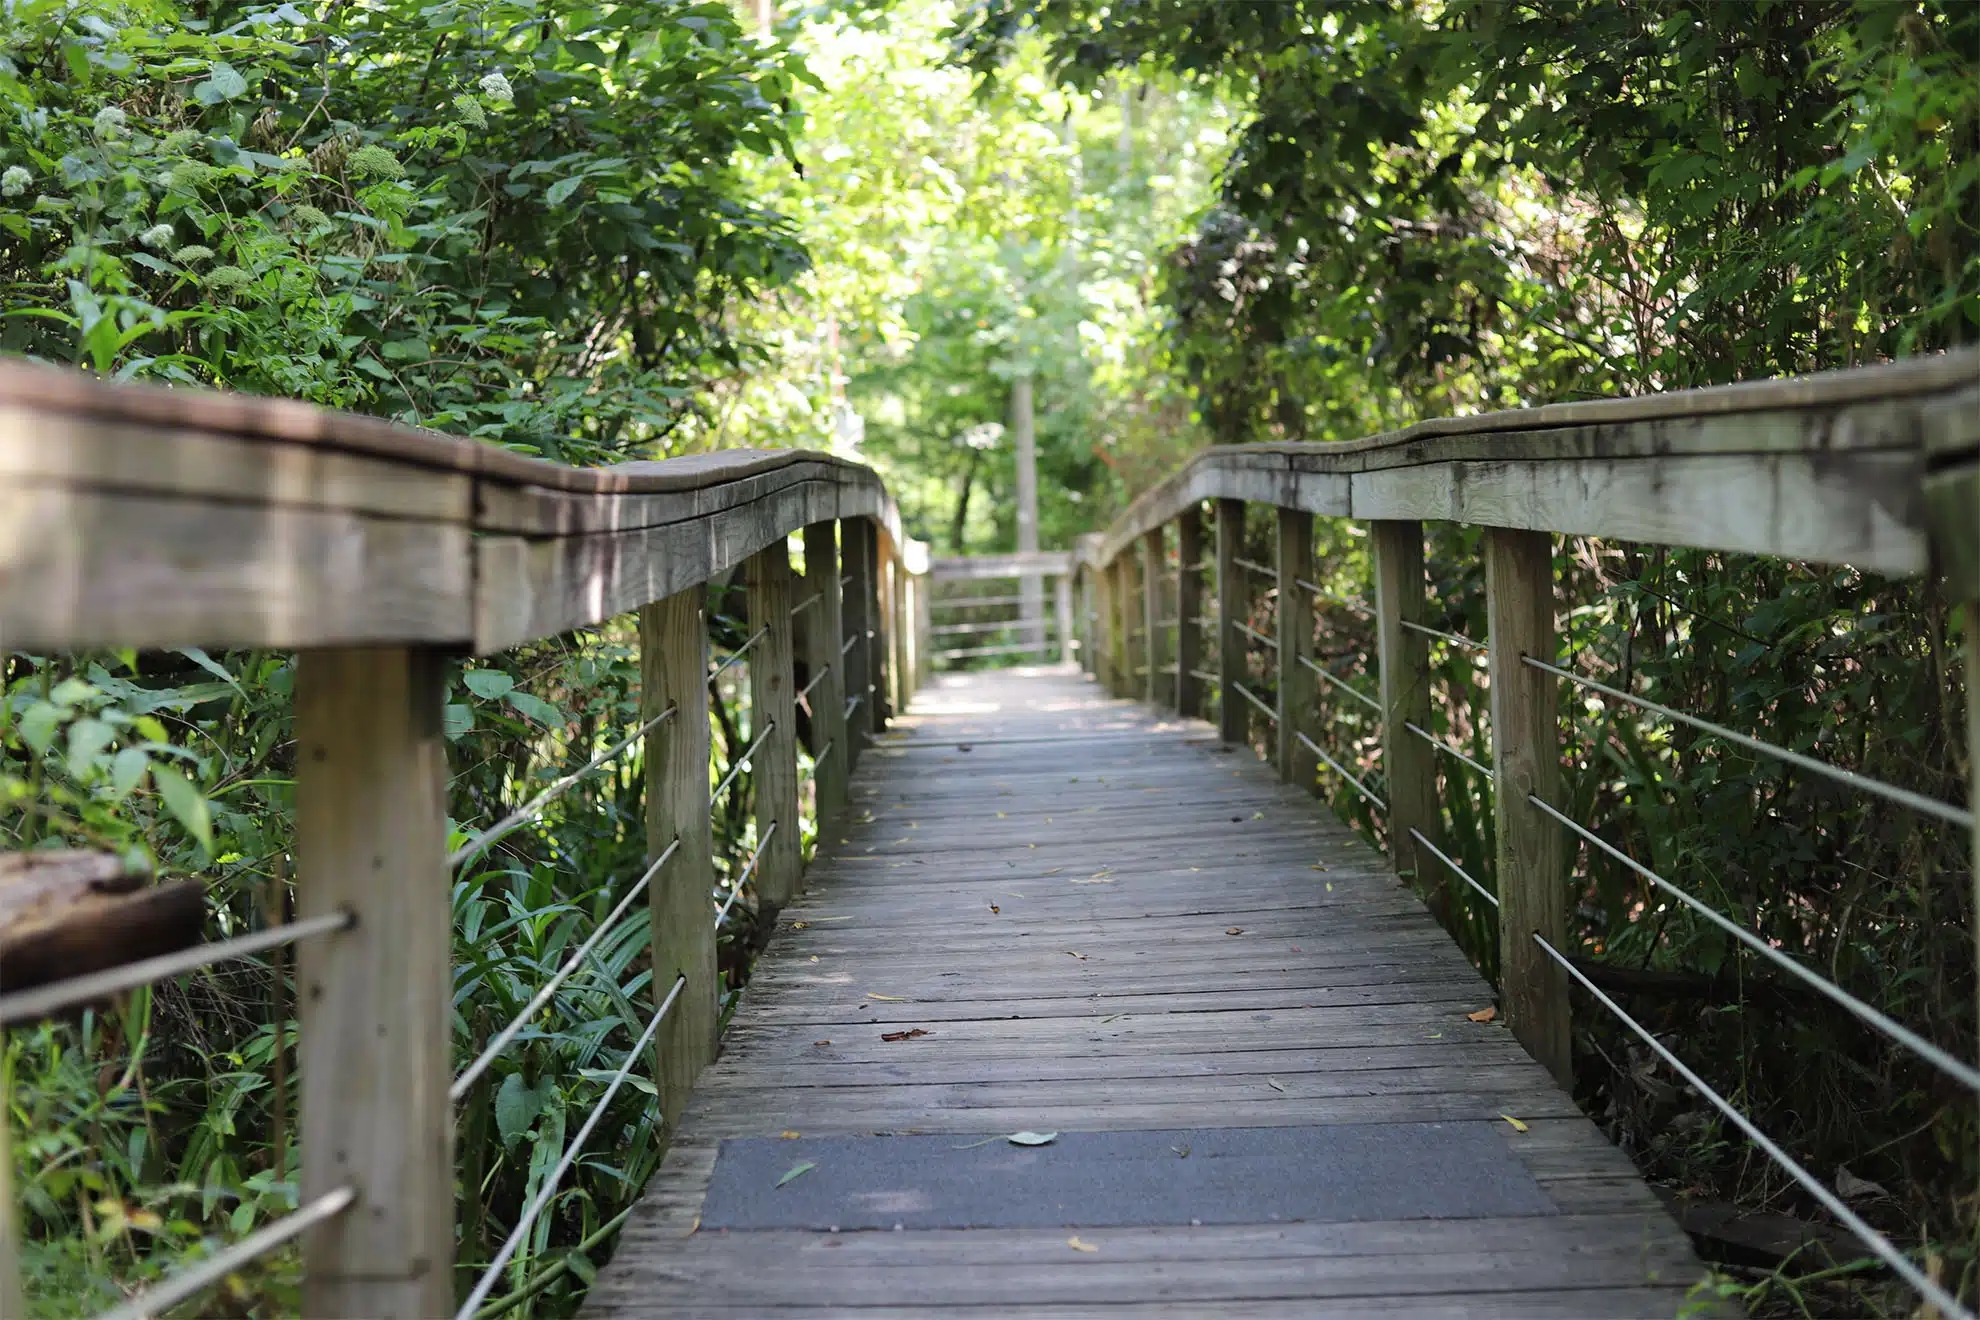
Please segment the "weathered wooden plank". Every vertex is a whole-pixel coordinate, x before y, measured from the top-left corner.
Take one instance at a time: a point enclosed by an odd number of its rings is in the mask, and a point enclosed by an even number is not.
[[[1203,562],[1205,552],[1201,506],[1191,503],[1181,511],[1178,520],[1178,597],[1177,601],[1178,639],[1175,661],[1177,710],[1180,715],[1191,718],[1201,717],[1205,708],[1203,681],[1195,675],[1203,668],[1201,618],[1205,600]]]
[[[848,768],[845,712],[845,664],[840,653],[844,627],[835,523],[829,520],[806,525],[803,538],[805,573],[800,594],[818,597],[801,622],[808,682],[814,683],[809,701],[816,815],[821,836],[834,823],[848,801]]]
[[[1245,747],[1249,741],[1251,706],[1234,690],[1247,676],[1245,639],[1234,626],[1247,618],[1251,593],[1247,573],[1236,563],[1243,555],[1244,503],[1238,500],[1222,498],[1217,501],[1215,521],[1218,605],[1217,626],[1219,669],[1218,713],[1220,736],[1226,743]]]
[[[754,884],[761,906],[773,911],[785,906],[798,889],[801,867],[795,732],[796,714],[791,617],[792,579],[785,539],[779,538],[750,558],[747,568],[748,625],[751,636],[762,634],[747,658],[751,697],[752,741],[763,738],[751,760],[757,849]]]
[[[1421,893],[1444,893],[1454,881],[1436,858],[1416,842],[1417,833],[1441,849],[1444,842],[1435,749],[1408,728],[1433,729],[1427,636],[1404,625],[1426,623],[1427,602],[1423,536],[1420,522],[1381,520],[1370,525],[1374,579],[1384,769],[1392,858],[1398,870],[1412,875]]]
[[[1276,608],[1278,709],[1276,763],[1283,781],[1317,795],[1318,791],[1318,760],[1297,735],[1302,733],[1317,743],[1319,728],[1316,700],[1318,681],[1305,662],[1311,663],[1314,640],[1313,596],[1297,583],[1313,579],[1312,514],[1282,507],[1276,511],[1276,563],[1279,585]]]

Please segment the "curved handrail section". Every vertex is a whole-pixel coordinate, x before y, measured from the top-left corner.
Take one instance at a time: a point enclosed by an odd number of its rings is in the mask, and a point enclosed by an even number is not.
[[[1969,349],[1902,362],[1781,380],[1435,420],[1353,442],[1223,445],[1196,453],[1178,472],[1137,499],[1080,557],[1089,567],[1106,567],[1143,537],[1206,499],[1232,499],[1354,519],[1447,521],[1481,526],[1616,538],[1855,566],[1894,575],[1920,575],[1937,560],[1948,569],[1972,562],[1971,543],[1936,545],[1927,527],[1946,520],[1942,507],[1980,523],[1970,472],[1980,447],[1980,350]]]
[[[107,383],[71,369],[0,362],[0,635],[11,648],[63,649],[101,644],[300,647],[400,643],[466,648],[484,654],[603,620],[728,571],[771,542],[817,522],[858,517],[875,519],[911,573],[926,567],[926,549],[904,537],[896,508],[874,471],[830,454],[799,450],[727,450],[662,461],[581,469],[533,459],[487,443],[289,401],[202,390]]]

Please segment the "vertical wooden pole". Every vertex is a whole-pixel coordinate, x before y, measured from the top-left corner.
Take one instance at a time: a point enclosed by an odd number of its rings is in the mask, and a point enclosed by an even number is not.
[[[847,740],[844,713],[845,667],[839,650],[844,628],[839,580],[840,568],[833,521],[809,524],[802,533],[806,571],[803,594],[821,593],[811,608],[804,633],[808,676],[816,681],[809,699],[813,743],[816,808],[821,834],[847,802]]]
[[[1490,628],[1489,680],[1496,789],[1497,881],[1500,900],[1501,994],[1514,1035],[1565,1087],[1570,1081],[1569,1003],[1565,973],[1532,939],[1535,932],[1565,953],[1567,906],[1563,875],[1564,848],[1559,826],[1528,802],[1528,795],[1559,804],[1558,704],[1554,677],[1520,662],[1524,654],[1553,663],[1555,655],[1551,535],[1544,533],[1491,528],[1485,532],[1485,560]]]
[[[1133,673],[1135,653],[1133,615],[1136,605],[1130,572],[1130,555],[1123,553],[1115,557],[1109,568],[1112,578],[1112,591],[1118,644],[1117,649],[1116,680],[1113,688],[1114,696],[1126,698],[1136,694],[1137,676]]]
[[[752,738],[768,733],[750,761],[759,855],[753,879],[760,905],[773,911],[786,906],[799,887],[801,864],[795,733],[796,720],[791,616],[792,580],[786,539],[781,537],[751,557],[746,566],[749,633],[765,632],[747,658],[751,694]]]
[[[861,530],[864,519],[842,519],[839,524],[844,583],[842,612],[845,637],[841,640],[844,678],[844,693],[841,710],[846,729],[846,746],[849,770],[855,768],[866,745],[871,719],[867,706],[868,676],[868,608],[869,604],[867,542]]]
[[[646,841],[649,864],[678,841],[678,849],[651,881],[648,898],[655,1003],[663,1000],[677,979],[685,978],[679,997],[655,1036],[655,1078],[663,1120],[670,1133],[678,1121],[700,1070],[715,1057],[719,1022],[719,990],[711,892],[714,884],[709,793],[708,633],[705,586],[697,585],[639,609],[643,720],[673,707],[675,715],[650,731],[644,743]]]
[[[1278,650],[1278,763],[1282,780],[1318,795],[1318,760],[1297,735],[1303,733],[1318,743],[1317,679],[1311,668],[1314,639],[1314,596],[1298,582],[1313,578],[1312,514],[1282,507],[1277,509],[1277,553],[1278,593],[1276,610]]]
[[[1219,723],[1221,740],[1245,745],[1249,740],[1250,704],[1234,688],[1247,679],[1245,638],[1235,627],[1248,617],[1250,596],[1247,574],[1236,562],[1242,555],[1245,504],[1237,500],[1221,499],[1217,501],[1216,525],[1217,550],[1219,667]]]
[[[1141,557],[1130,547],[1124,549],[1118,560],[1122,577],[1122,606],[1127,643],[1126,656],[1125,695],[1137,700],[1145,700],[1148,638]]]
[[[860,519],[857,525],[863,540],[864,592],[863,611],[867,630],[865,635],[866,671],[866,700],[861,707],[865,727],[873,734],[885,732],[890,712],[886,702],[888,678],[887,647],[887,627],[882,611],[883,568],[878,523],[871,519]]]
[[[1110,695],[1117,691],[1121,644],[1117,626],[1118,620],[1115,602],[1115,579],[1111,566],[1097,565],[1090,570],[1096,599],[1096,619],[1095,630],[1097,639],[1095,676]]]
[[[1144,644],[1147,672],[1142,689],[1143,698],[1151,705],[1161,704],[1165,697],[1164,670],[1167,650],[1163,619],[1163,585],[1166,553],[1164,528],[1158,526],[1143,535],[1141,560],[1141,588]]]
[[[453,1116],[448,1094],[452,1066],[450,869],[447,864],[447,757],[441,728],[445,660],[434,650],[380,647],[307,650],[298,657],[295,700],[298,888],[298,920],[346,910],[356,916],[353,928],[298,945],[301,1099],[302,1199],[307,1202],[350,1184],[358,1196],[348,1211],[305,1235],[304,1315],[422,1320],[453,1308]]]
[[[1392,863],[1400,875],[1412,876],[1422,893],[1448,895],[1451,885],[1461,883],[1414,840],[1412,829],[1441,848],[1443,839],[1434,749],[1405,726],[1432,729],[1428,637],[1403,625],[1425,623],[1427,612],[1424,540],[1420,521],[1380,520],[1371,523],[1384,766]]]
[[[17,1203],[13,1189],[10,1144],[10,1119],[5,1108],[13,1080],[0,1065],[0,1113],[0,1317],[26,1316],[26,1310],[19,1284],[20,1274],[19,1267]]]
[[[932,602],[933,584],[932,577],[924,573],[911,578],[915,643],[915,657],[914,690],[917,692],[928,683],[933,664]]]
[[[1062,665],[1071,665],[1078,657],[1078,647],[1075,641],[1072,578],[1070,574],[1060,574],[1055,578],[1054,589],[1056,621],[1059,635],[1059,660]]]
[[[1177,711],[1183,717],[1201,717],[1204,707],[1202,681],[1193,675],[1203,667],[1200,622],[1204,601],[1202,563],[1204,551],[1201,508],[1195,504],[1182,512],[1178,522],[1178,562],[1176,681]]]

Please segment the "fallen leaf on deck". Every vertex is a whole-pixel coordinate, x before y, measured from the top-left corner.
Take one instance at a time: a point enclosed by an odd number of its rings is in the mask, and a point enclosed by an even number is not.
[[[1324,865],[1315,863],[1308,869],[1324,872],[1330,869]]]
[[[1510,1125],[1516,1132],[1525,1133],[1529,1131],[1529,1125],[1516,1117],[1503,1113],[1499,1116]]]
[[[789,1140],[795,1140],[800,1138],[801,1134],[795,1130],[785,1130],[779,1133],[780,1139]]]
[[[1007,812],[999,811],[995,813],[998,819],[1007,819]]]
[[[1226,929],[1227,936],[1237,936],[1242,934],[1244,928],[1235,926]]]
[[[775,1185],[779,1188],[817,1167],[815,1162],[807,1161],[795,1165],[782,1176]]]
[[[1497,1013],[1496,1005],[1488,1005],[1486,1008],[1467,1014],[1468,1020],[1479,1023],[1486,1023],[1495,1020]]]
[[[1060,867],[1055,867],[1045,872],[1046,875],[1061,873],[1065,868]]]
[[[813,1046],[829,1046],[832,1042],[828,1039],[818,1040],[813,1042]]]
[[[1285,1086],[1273,1078],[1266,1078],[1267,1084],[1273,1089],[1282,1093],[1286,1092]]]
[[[1112,1022],[1127,1015],[1124,1013],[1115,1013],[1099,1019],[1102,1024]]]
[[[911,1040],[933,1034],[924,1029],[917,1028],[908,1030],[883,1034],[881,1039],[886,1042],[894,1042]]]
[[[791,924],[793,929],[804,929],[808,928],[810,923],[807,921],[795,921]]]
[[[1326,892],[1332,892],[1334,888],[1331,882],[1325,882],[1325,888]]]
[[[1000,913],[1000,909],[998,905],[994,904],[989,904],[989,910],[994,914]]]
[[[1068,1239],[1067,1245],[1076,1251],[1084,1253],[1097,1253],[1100,1248],[1096,1245],[1083,1242],[1077,1235]]]
[[[1261,811],[1253,813],[1252,819],[1263,819],[1265,814]]]
[[[1057,1132],[1043,1133],[1028,1131],[1020,1131],[1009,1135],[1007,1139],[1010,1144],[1025,1146],[1043,1146],[1056,1141]]]
[[[874,993],[869,992],[866,997],[871,1000],[887,1002],[906,1002],[906,997],[892,996]]]

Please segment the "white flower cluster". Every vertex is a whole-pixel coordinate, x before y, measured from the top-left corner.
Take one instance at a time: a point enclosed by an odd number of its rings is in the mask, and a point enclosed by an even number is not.
[[[122,136],[127,122],[127,116],[124,110],[115,106],[105,106],[98,111],[92,121],[94,131],[98,137],[107,140]]]
[[[25,167],[13,164],[0,173],[0,196],[11,198],[18,197],[24,194],[32,183],[32,175]]]
[[[514,99],[513,89],[508,79],[499,70],[485,75],[479,80],[479,87],[482,93],[499,104],[511,104]]]
[[[175,237],[175,231],[169,223],[159,223],[147,229],[138,235],[138,243],[149,248],[161,248],[171,243]]]

